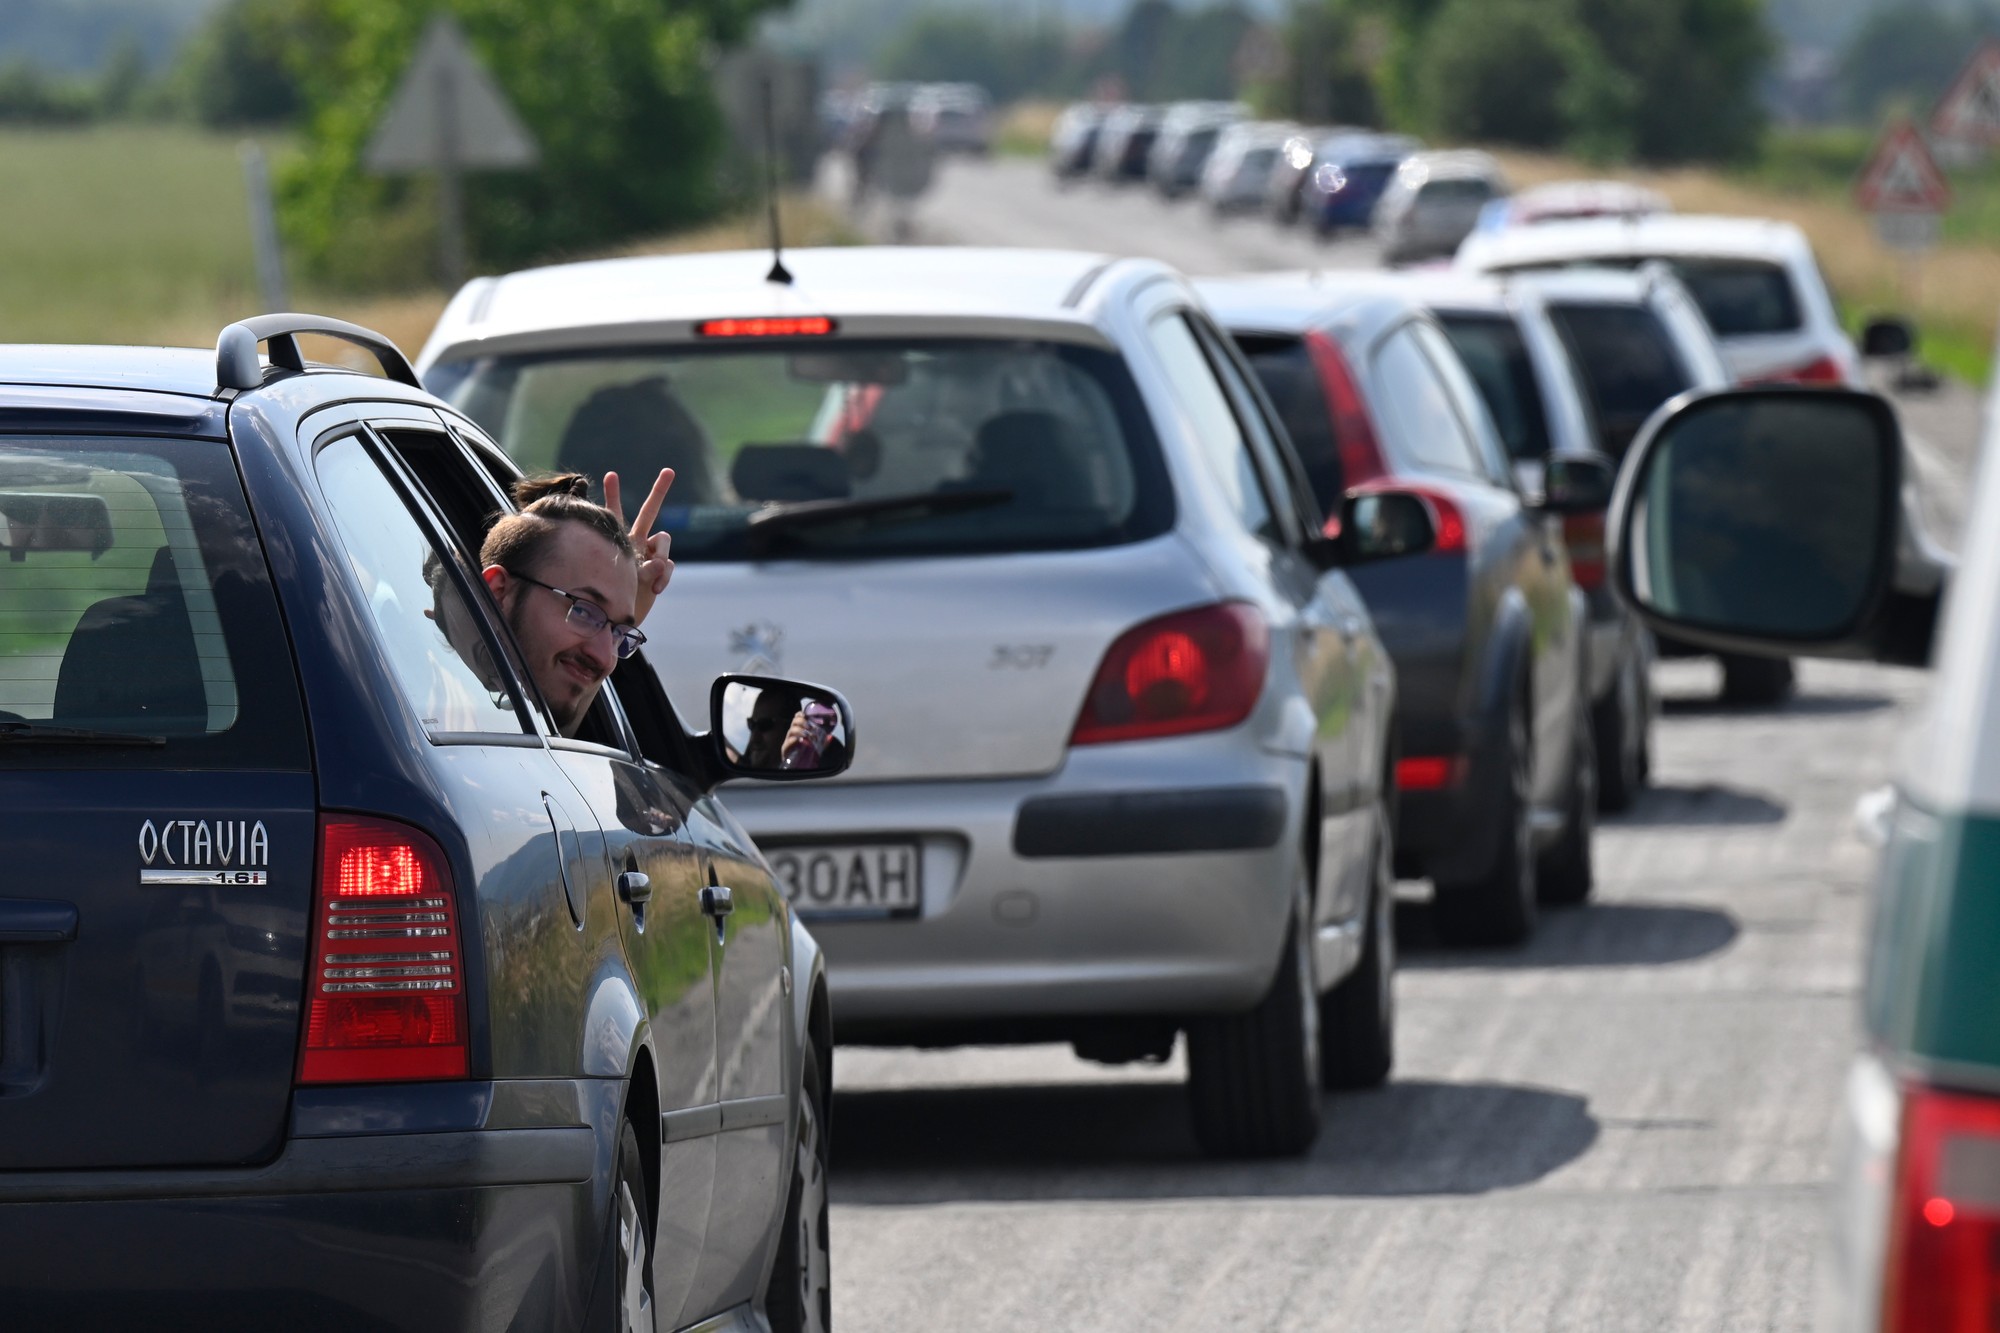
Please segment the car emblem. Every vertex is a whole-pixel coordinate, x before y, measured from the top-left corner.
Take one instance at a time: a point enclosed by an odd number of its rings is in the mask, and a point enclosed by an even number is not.
[[[268,882],[269,836],[263,821],[229,820],[167,819],[158,824],[148,818],[138,832],[139,850],[146,867],[163,862],[163,868],[142,868],[139,882],[144,886],[173,885],[223,886],[262,886]]]
[[[768,621],[758,621],[730,632],[730,651],[743,657],[742,672],[746,674],[776,674],[780,668],[784,633],[780,627]]]

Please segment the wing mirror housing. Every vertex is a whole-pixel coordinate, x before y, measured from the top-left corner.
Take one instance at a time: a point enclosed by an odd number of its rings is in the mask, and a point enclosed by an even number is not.
[[[1603,512],[1610,505],[1614,490],[1616,473],[1608,460],[1592,455],[1566,455],[1550,454],[1543,461],[1543,492],[1537,507],[1544,512],[1559,515]]]
[[[1642,430],[1626,460],[1607,523],[1614,588],[1654,630],[1713,651],[1870,659],[1912,665],[1927,662],[1942,580],[1933,566],[1926,590],[1899,592],[1903,548],[1903,443],[1893,407],[1874,393],[1843,389],[1761,386],[1685,394],[1664,406]]]
[[[1417,493],[1392,489],[1371,489],[1351,493],[1344,498],[1338,521],[1327,524],[1328,534],[1309,542],[1306,553],[1311,561],[1322,570],[1338,567],[1348,567],[1429,551],[1437,544],[1437,517],[1430,503]]]
[[[751,778],[769,781],[795,781],[835,776],[849,768],[854,754],[855,730],[850,706],[839,692],[823,686],[773,677],[727,674],[716,678],[711,689],[711,726],[706,739],[716,768],[724,778]]]
[[[1863,326],[1860,351],[1866,359],[1889,359],[1907,356],[1915,349],[1915,331],[1909,321],[1897,316],[1882,316],[1870,320]]]

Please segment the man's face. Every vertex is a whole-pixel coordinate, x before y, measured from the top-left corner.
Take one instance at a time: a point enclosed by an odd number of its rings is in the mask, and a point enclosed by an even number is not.
[[[589,633],[569,620],[571,601],[493,565],[484,572],[517,639],[523,659],[565,735],[574,735],[617,660],[609,627]],[[541,568],[520,571],[599,607],[613,624],[634,625],[638,577],[635,564],[607,539],[576,522],[562,522],[541,558]]]

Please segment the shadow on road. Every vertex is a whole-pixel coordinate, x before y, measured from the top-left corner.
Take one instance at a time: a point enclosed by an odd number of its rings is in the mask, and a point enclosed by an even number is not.
[[[1737,920],[1726,912],[1702,908],[1621,903],[1592,904],[1576,910],[1549,911],[1542,915],[1528,944],[1507,950],[1449,948],[1439,943],[1432,926],[1430,902],[1401,900],[1395,904],[1395,925],[1400,967],[1407,969],[1496,968],[1547,968],[1684,963],[1714,954],[1731,945],[1741,931]]]
[[[1876,693],[1814,693],[1798,695],[1780,705],[1771,707],[1751,706],[1727,703],[1713,695],[1662,696],[1658,704],[1663,715],[1682,716],[1832,717],[1868,713],[1891,707],[1895,702],[1888,696]]]
[[[1167,1083],[839,1092],[832,1101],[833,1199],[845,1204],[906,1204],[969,1200],[999,1200],[1464,1195],[1525,1186],[1581,1156],[1596,1140],[1600,1128],[1580,1095],[1506,1084],[1409,1081],[1370,1092],[1330,1096],[1317,1143],[1305,1159],[1263,1162],[1216,1162],[1202,1158],[1192,1132],[1183,1085]]]
[[[1743,826],[1781,823],[1787,815],[1787,807],[1760,793],[1709,783],[1690,785],[1656,784],[1645,789],[1631,808],[1621,814],[1604,816],[1600,824],[1606,828],[1664,826]]]

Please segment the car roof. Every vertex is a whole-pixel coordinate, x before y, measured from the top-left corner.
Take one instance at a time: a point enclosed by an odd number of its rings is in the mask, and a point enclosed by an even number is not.
[[[577,330],[722,318],[763,318],[825,315],[837,318],[952,317],[967,321],[1023,319],[1089,324],[1075,304],[1090,279],[1114,261],[1096,253],[1005,248],[864,246],[786,250],[783,259],[794,280],[790,285],[766,281],[773,259],[769,250],[620,258],[536,268],[469,283],[454,299],[419,361],[427,366],[458,345],[562,329]]]
[[[1375,273],[1265,273],[1193,280],[1194,288],[1220,323],[1232,330],[1299,334],[1318,327],[1340,326],[1366,338],[1422,310],[1419,302]]]
[[[1473,267],[1504,268],[1597,257],[1662,256],[1788,258],[1805,252],[1804,235],[1791,223],[1770,219],[1668,214],[1656,216],[1555,221],[1472,236],[1460,253],[1459,263]]]
[[[1403,168],[1414,182],[1448,179],[1496,179],[1500,174],[1498,164],[1489,154],[1476,150],[1416,151],[1407,155]]]
[[[213,399],[218,393],[216,353],[212,350],[159,347],[15,344],[0,346],[0,383],[71,388],[95,388],[179,394]]]

